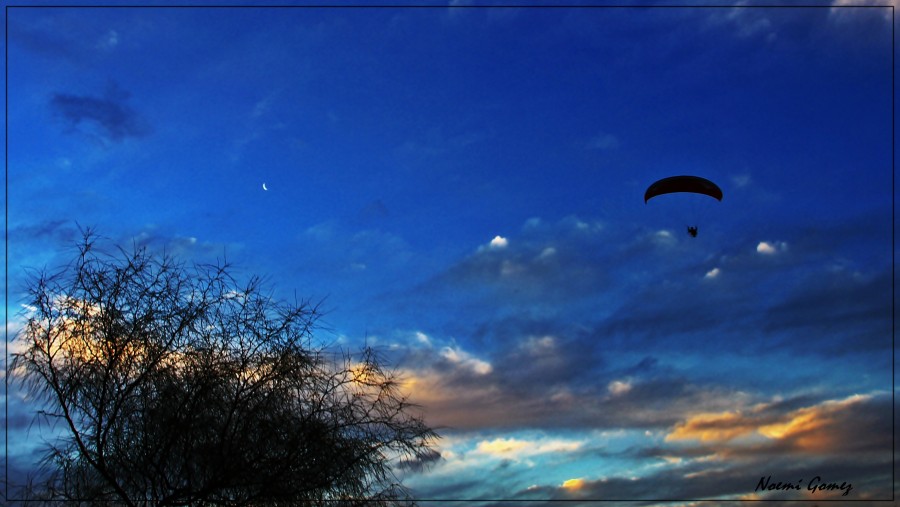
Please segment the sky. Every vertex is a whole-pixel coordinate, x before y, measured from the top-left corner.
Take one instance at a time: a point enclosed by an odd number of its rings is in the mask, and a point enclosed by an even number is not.
[[[262,275],[277,297],[322,300],[328,312],[315,339],[331,347],[376,346],[403,376],[406,390],[440,434],[439,458],[397,470],[419,500],[468,500],[481,505],[520,499],[535,505],[562,500],[638,501],[640,505],[688,505],[697,500],[883,500],[892,498],[893,398],[893,7],[889,2],[817,1],[814,8],[754,7],[751,2],[706,1],[707,7],[625,2],[642,8],[469,8],[479,2],[424,2],[429,8],[168,8],[21,8],[6,8],[7,232],[8,336],[11,340],[22,320],[22,285],[29,270],[57,266],[70,255],[80,227],[94,227],[110,243],[164,249],[189,262],[231,261],[238,276]],[[8,472],[13,481],[29,471],[43,435],[30,424],[36,409],[12,382],[7,395]],[[687,174],[709,178],[723,190],[722,202],[694,193],[643,200],[645,188],[662,177]],[[759,491],[765,478],[803,486],[799,491]],[[809,484],[852,484],[852,490],[808,490]]]

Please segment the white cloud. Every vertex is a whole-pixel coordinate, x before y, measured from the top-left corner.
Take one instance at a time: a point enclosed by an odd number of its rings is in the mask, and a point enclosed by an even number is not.
[[[521,346],[530,353],[535,354],[543,354],[555,348],[556,340],[553,336],[546,335],[541,337],[537,337],[533,336],[528,338]]]
[[[756,251],[761,254],[768,255],[772,255],[777,253],[786,251],[788,247],[786,242],[772,242],[760,241],[756,248]]]
[[[546,247],[541,253],[538,257],[539,260],[545,260],[555,256],[556,252],[557,252],[556,248],[552,247]]]
[[[599,221],[594,221],[591,223],[586,222],[575,216],[569,216],[560,221],[560,224],[564,224],[572,228],[577,231],[585,233],[593,233],[601,231],[603,228],[603,224]]]
[[[715,278],[718,277],[721,272],[721,271],[717,266],[709,271],[705,274],[704,278],[709,279]]]
[[[659,245],[669,246],[676,243],[676,239],[670,231],[666,230],[660,230],[653,234],[652,239],[653,242]]]
[[[508,240],[501,236],[497,235],[491,240],[489,244],[490,248],[497,249],[504,248],[508,246]]]
[[[491,373],[493,369],[490,363],[477,358],[457,347],[444,346],[441,350],[441,356],[445,359],[451,362],[465,367],[480,375],[485,375]]]
[[[431,344],[431,340],[429,336],[422,332],[418,331],[415,334],[416,340],[420,343],[430,346]]]
[[[556,439],[545,439],[529,440],[512,438],[497,438],[493,440],[484,440],[479,442],[473,453],[506,459],[519,460],[540,454],[574,452],[583,446],[583,441]]]
[[[25,328],[29,318],[38,310],[30,305],[21,304],[26,313],[10,316],[8,324],[8,333],[10,339],[7,344],[7,350],[10,355],[18,353],[24,353],[28,346],[27,339],[20,334]]]
[[[772,245],[767,242],[762,241],[758,244],[756,249],[758,253],[771,254],[775,253],[775,249]]]
[[[609,383],[607,388],[611,395],[616,396],[624,394],[628,392],[632,389],[632,384],[627,381],[621,381],[617,380]]]

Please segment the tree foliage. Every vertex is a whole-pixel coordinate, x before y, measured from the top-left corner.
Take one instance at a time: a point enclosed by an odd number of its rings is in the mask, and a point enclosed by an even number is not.
[[[321,311],[307,300],[288,304],[265,293],[259,277],[241,285],[231,276],[228,264],[189,265],[139,247],[110,254],[98,251],[96,236],[88,230],[72,262],[53,273],[39,272],[28,279],[28,320],[17,338],[23,341],[21,351],[13,355],[12,370],[42,408],[40,415],[58,423],[62,438],[48,443],[37,496],[46,499],[124,504],[337,505],[381,500],[400,504],[409,497],[393,472],[396,466],[433,456],[436,436],[407,401],[398,378],[371,347],[356,356],[310,345]]]

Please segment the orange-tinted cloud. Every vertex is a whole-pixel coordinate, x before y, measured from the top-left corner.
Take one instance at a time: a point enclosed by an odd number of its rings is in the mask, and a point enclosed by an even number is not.
[[[752,433],[757,428],[757,423],[754,419],[739,412],[724,412],[720,413],[702,413],[691,416],[684,422],[677,425],[672,432],[666,436],[665,441],[692,440],[698,440],[702,442],[717,442],[726,441]]]
[[[871,409],[872,395],[854,395],[843,399],[825,401],[814,405],[779,413],[777,403],[755,405],[749,409],[717,413],[698,413],[687,418],[684,422],[677,424],[665,438],[667,442],[692,440],[723,447],[717,451],[728,453],[738,450],[741,445],[732,441],[736,439],[753,439],[757,443],[751,448],[758,449],[760,445],[773,445],[786,450],[817,453],[832,452],[846,441],[846,436],[852,433],[854,425],[865,423],[866,408]]]

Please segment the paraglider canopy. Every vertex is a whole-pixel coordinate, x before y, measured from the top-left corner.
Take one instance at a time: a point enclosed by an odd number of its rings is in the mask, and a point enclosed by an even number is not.
[[[645,193],[645,203],[650,199],[656,196],[669,193],[684,192],[695,193],[707,195],[721,201],[723,197],[722,191],[716,184],[711,181],[701,177],[684,175],[664,178],[655,182],[648,187]]]

